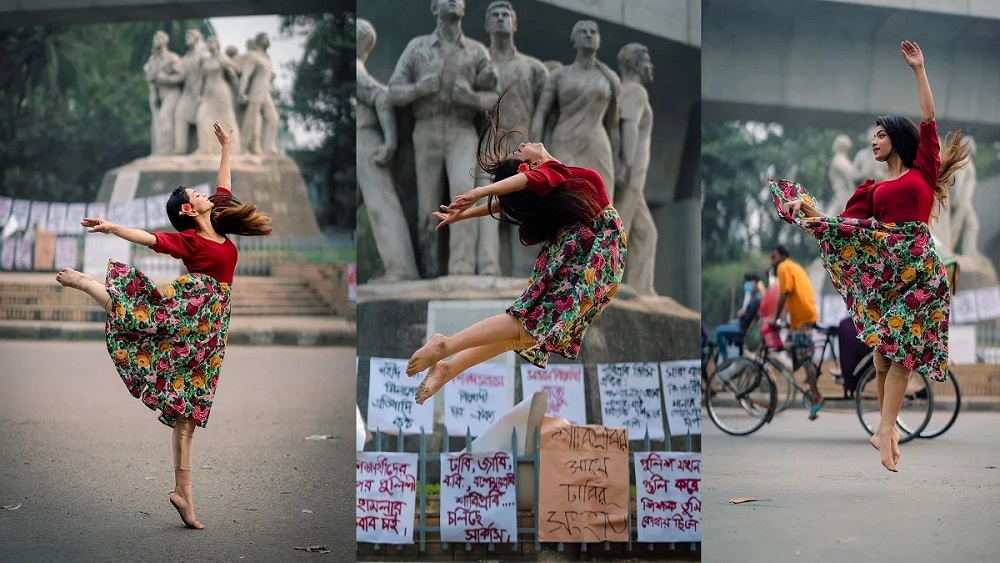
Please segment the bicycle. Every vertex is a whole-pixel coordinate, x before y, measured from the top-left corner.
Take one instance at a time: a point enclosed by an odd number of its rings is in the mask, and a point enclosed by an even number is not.
[[[705,380],[704,387],[704,404],[710,419],[720,430],[731,435],[743,436],[751,434],[770,422],[776,412],[777,404],[777,390],[773,377],[766,369],[766,347],[764,347],[764,362],[741,355],[725,360],[720,364],[716,363],[715,368]],[[709,362],[718,361],[717,346],[708,345],[708,357],[703,356],[703,373],[706,373]],[[749,425],[745,427],[737,426],[736,420],[749,417]]]

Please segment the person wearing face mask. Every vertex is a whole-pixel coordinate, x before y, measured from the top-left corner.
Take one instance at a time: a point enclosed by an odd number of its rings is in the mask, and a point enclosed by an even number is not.
[[[728,345],[739,345],[751,324],[756,317],[762,300],[762,293],[759,286],[760,280],[759,276],[753,273],[747,273],[744,277],[744,303],[736,318],[725,324],[718,326],[715,332],[716,341],[718,345],[720,361],[728,359]]]

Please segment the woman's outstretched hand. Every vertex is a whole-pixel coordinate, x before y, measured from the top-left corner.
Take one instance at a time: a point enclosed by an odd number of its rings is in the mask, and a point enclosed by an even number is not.
[[[901,49],[904,59],[909,66],[914,69],[917,69],[924,66],[924,58],[921,49],[915,42],[903,41],[901,44]]]
[[[441,205],[441,211],[433,212],[433,216],[441,222],[436,226],[436,230],[440,230],[444,226],[452,224],[462,219],[462,217],[464,210],[453,209],[453,207]]]
[[[449,210],[463,211],[473,206],[482,196],[481,192],[479,188],[473,188],[472,190],[456,197],[452,204],[446,207]]]
[[[113,232],[116,226],[115,224],[99,218],[86,218],[81,222],[81,226],[89,228],[88,233],[102,233],[109,234]]]
[[[804,203],[803,199],[797,199],[784,203],[782,206],[785,212],[789,215],[793,217],[800,211],[801,211]]]
[[[231,128],[228,132],[224,131],[219,121],[215,121],[213,124],[213,129],[215,134],[219,141],[221,146],[226,146],[230,145],[232,141],[232,136],[234,131],[235,130]]]

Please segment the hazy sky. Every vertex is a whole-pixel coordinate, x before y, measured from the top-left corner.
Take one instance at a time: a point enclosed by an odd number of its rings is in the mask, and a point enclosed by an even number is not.
[[[279,38],[281,17],[273,15],[268,16],[251,16],[212,18],[209,20],[217,33],[223,50],[230,46],[236,46],[241,53],[246,50],[246,40],[253,37],[260,32],[265,32],[269,35],[271,44],[268,53],[272,60],[276,86],[283,96],[287,96],[293,86],[294,74],[285,68],[286,63],[298,61],[302,56],[305,37]],[[290,131],[295,138],[297,146],[306,146],[318,140],[320,136],[306,132],[293,121],[290,125]]]

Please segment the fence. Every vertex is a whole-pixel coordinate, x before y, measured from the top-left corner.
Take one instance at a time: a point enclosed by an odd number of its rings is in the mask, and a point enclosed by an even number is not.
[[[514,463],[514,488],[516,497],[519,485],[518,468],[520,463],[531,463],[535,494],[533,513],[533,526],[523,527],[518,519],[517,534],[507,544],[487,543],[489,553],[497,552],[497,545],[509,545],[513,554],[519,550],[518,538],[523,535],[533,538],[534,552],[540,552],[539,529],[540,431],[536,428],[533,451],[526,455],[517,455],[519,442],[516,428],[511,432],[510,453]],[[442,453],[451,453],[447,433],[442,441],[443,452],[427,452],[427,434],[421,425],[419,436],[419,451],[417,461],[419,496],[417,503],[419,522],[414,530],[417,537],[415,543],[422,554],[427,551],[428,533],[441,533],[441,526],[428,526],[427,463],[440,463]],[[633,497],[631,485],[635,474],[635,456],[628,455],[629,468],[628,537],[625,549],[630,553],[638,552],[638,526],[634,525],[632,505]],[[373,435],[374,452],[383,452],[382,443],[384,434],[379,428]],[[397,453],[404,453],[403,429],[400,425],[397,429]],[[642,452],[651,452],[648,428],[642,440]],[[692,453],[692,436],[688,431],[685,442],[685,453]],[[663,544],[641,542],[649,553]],[[471,432],[467,429],[465,438],[466,450],[471,446],[472,440]],[[557,551],[563,552],[569,544],[559,541],[556,545]],[[577,543],[582,554],[588,552],[588,543]],[[696,552],[700,542],[690,542],[689,551]],[[610,552],[612,548],[611,542],[603,542],[604,552]],[[672,551],[677,549],[676,543],[667,543],[668,549]],[[474,543],[465,543],[465,551],[470,552]],[[451,544],[441,541],[442,548],[448,550]],[[399,544],[396,550],[403,551],[408,544]],[[671,436],[667,435],[664,443],[669,448]],[[383,544],[372,543],[374,549],[379,550]]]

